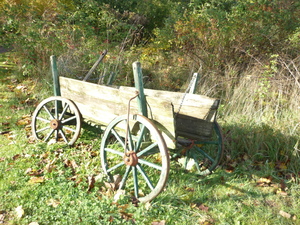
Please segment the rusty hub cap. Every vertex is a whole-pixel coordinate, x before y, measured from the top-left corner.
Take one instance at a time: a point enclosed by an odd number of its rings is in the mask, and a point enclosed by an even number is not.
[[[55,130],[59,129],[61,125],[61,122],[59,120],[55,119],[51,121],[50,122],[50,127]]]
[[[138,158],[135,152],[131,151],[129,151],[125,153],[124,158],[124,163],[129,166],[136,166],[138,162]]]

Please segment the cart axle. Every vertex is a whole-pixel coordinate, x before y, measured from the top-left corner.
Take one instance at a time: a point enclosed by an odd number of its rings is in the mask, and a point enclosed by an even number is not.
[[[133,151],[129,151],[125,153],[124,158],[124,163],[128,166],[136,166],[138,163],[138,158],[135,152]]]
[[[57,130],[61,128],[61,121],[56,119],[54,119],[50,121],[50,126],[53,130]]]

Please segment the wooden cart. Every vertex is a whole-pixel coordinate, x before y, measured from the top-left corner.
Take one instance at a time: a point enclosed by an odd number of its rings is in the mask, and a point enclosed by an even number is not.
[[[135,88],[122,86],[116,87],[97,84],[59,76],[57,74],[55,56],[51,58],[55,95],[44,100],[38,105],[33,114],[32,123],[33,136],[39,140],[48,141],[52,140],[65,142],[70,145],[74,144],[80,133],[82,119],[93,121],[106,127],[101,142],[100,152],[102,169],[111,182],[115,184],[116,188],[130,193],[141,202],[147,202],[156,197],[164,188],[167,182],[170,166],[170,158],[184,157],[186,166],[193,162],[194,171],[202,175],[210,174],[218,165],[223,154],[223,142],[220,128],[216,121],[217,110],[219,105],[219,100],[200,95],[188,93],[182,93],[144,89],[142,79],[142,70],[139,62],[133,63],[133,69]],[[194,78],[189,87],[196,84]]]

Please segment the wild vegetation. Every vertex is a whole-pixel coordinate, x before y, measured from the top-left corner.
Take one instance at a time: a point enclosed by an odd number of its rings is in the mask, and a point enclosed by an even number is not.
[[[0,2],[0,46],[14,49],[1,58],[0,149],[0,222],[26,224],[36,221],[40,224],[80,222],[84,223],[139,224],[187,224],[191,222],[203,224],[262,224],[298,224],[300,207],[298,194],[300,170],[299,166],[300,106],[300,57],[300,2],[289,0],[132,0],[128,1],[84,0],[5,0]],[[198,72],[202,75],[196,93],[221,98],[218,120],[224,130],[225,154],[221,167],[211,176],[200,178],[189,174],[173,165],[168,189],[151,204],[136,207],[126,198],[117,203],[113,202],[112,195],[100,176],[93,189],[87,180],[100,172],[98,154],[100,135],[86,128],[78,144],[72,148],[31,142],[26,128],[30,120],[30,115],[38,101],[53,94],[49,62],[50,55],[57,55],[60,75],[82,79],[105,48],[109,53],[93,77],[96,83],[101,76],[114,72],[116,76],[115,85],[133,85],[131,63],[138,60],[142,63],[145,87],[184,92],[193,72]]]

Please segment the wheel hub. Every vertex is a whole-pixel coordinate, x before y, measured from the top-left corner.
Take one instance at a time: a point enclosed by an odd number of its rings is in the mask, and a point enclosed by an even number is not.
[[[135,152],[133,151],[129,151],[125,153],[124,158],[124,163],[129,166],[136,166],[138,162],[138,158]]]
[[[50,127],[55,130],[59,129],[61,127],[61,123],[60,120],[54,119],[50,121]]]

